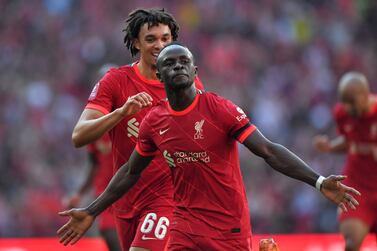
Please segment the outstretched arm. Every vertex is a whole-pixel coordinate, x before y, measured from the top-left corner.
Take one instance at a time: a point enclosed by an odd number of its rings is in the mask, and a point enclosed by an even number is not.
[[[251,152],[261,157],[274,169],[288,176],[306,183],[315,187],[319,188],[323,195],[330,200],[341,207],[343,210],[347,210],[346,205],[353,209],[355,209],[358,204],[357,200],[351,194],[361,195],[358,191],[352,188],[346,186],[339,181],[346,179],[346,176],[336,175],[332,175],[322,180],[319,175],[297,156],[283,146],[272,142],[265,138],[260,131],[256,130],[250,135],[248,137],[243,143]],[[320,181],[322,184],[318,185]]]
[[[70,216],[69,221],[58,230],[57,233],[60,238],[60,242],[66,245],[70,243],[73,245],[77,242],[90,227],[93,223],[96,216],[98,215],[127,192],[138,180],[142,172],[148,165],[154,157],[145,157],[140,155],[134,150],[128,162],[120,168],[111,180],[104,192],[86,208],[73,209],[58,213],[62,216]]]
[[[339,136],[331,140],[325,135],[318,135],[313,138],[313,144],[318,151],[326,153],[342,153],[346,152],[348,148],[348,144],[346,138],[343,136]]]
[[[152,98],[148,93],[142,92],[130,97],[122,107],[118,108],[111,112],[105,115],[101,112],[96,110],[90,109],[85,109],[81,115],[76,125],[73,130],[72,137],[72,141],[75,147],[81,147],[85,145],[93,142],[98,139],[120,122],[124,118],[128,116],[132,115],[138,112],[144,108],[152,105]]]

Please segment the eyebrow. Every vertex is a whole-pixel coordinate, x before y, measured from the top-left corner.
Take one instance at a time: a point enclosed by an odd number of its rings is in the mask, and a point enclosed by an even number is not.
[[[146,38],[153,38],[157,36],[153,34],[149,34],[144,37]],[[161,36],[164,37],[171,36],[171,34],[169,33],[165,33]]]

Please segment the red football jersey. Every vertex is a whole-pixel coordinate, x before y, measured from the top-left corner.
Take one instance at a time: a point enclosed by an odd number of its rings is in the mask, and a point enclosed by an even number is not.
[[[143,156],[155,155],[157,151],[162,153],[171,169],[173,178],[175,207],[172,228],[186,233],[217,238],[243,238],[251,234],[248,204],[240,170],[238,157],[237,140],[242,143],[256,128],[251,124],[242,109],[227,100],[212,93],[203,93],[199,91],[194,101],[187,109],[179,112],[172,110],[167,100],[161,101],[145,118],[141,126],[139,138],[136,150]]]
[[[94,87],[85,109],[94,109],[100,111],[105,114],[109,113],[122,106],[127,100],[131,96],[144,91],[152,96],[154,105],[166,96],[163,84],[156,80],[150,80],[146,79],[141,75],[135,62],[134,64],[110,69],[100,81]],[[125,218],[131,218],[138,214],[140,210],[147,207],[162,206],[171,206],[172,202],[172,186],[170,173],[162,157],[158,155],[153,161],[147,171],[143,173],[138,183],[130,190],[128,194],[117,201],[113,206],[113,211],[117,216]],[[113,128],[109,133],[112,143],[113,167],[114,174],[121,166],[127,162],[135,146],[139,132],[139,124],[150,109],[151,108],[147,108],[134,115],[124,119]],[[195,83],[198,88],[202,89],[203,87],[199,79],[195,78]]]
[[[344,105],[340,104],[335,105],[334,114],[336,120],[338,132],[346,138],[349,144],[346,164],[344,170],[344,174],[348,176],[344,183],[352,182],[352,185],[357,184],[355,188],[362,187],[370,189],[371,187],[375,192],[377,188],[377,109],[377,99],[370,111],[362,117],[353,117],[347,114]]]
[[[109,135],[105,133],[105,135],[93,143],[88,145],[88,152],[92,153],[96,160],[97,169],[94,178],[94,182],[95,192],[96,196],[100,195],[104,191],[111,179],[113,175],[112,165],[111,142]]]

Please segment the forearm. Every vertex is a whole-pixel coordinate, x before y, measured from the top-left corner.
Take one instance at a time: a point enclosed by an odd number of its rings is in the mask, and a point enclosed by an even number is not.
[[[81,147],[95,141],[101,137],[110,130],[124,118],[119,109],[117,109],[112,112],[103,116],[94,119],[80,120],[75,127],[72,134],[72,141],[76,147]]]
[[[264,158],[267,163],[274,169],[282,173],[287,176],[304,182],[315,187],[315,184],[319,176],[316,172],[312,169],[302,160],[296,155],[283,146],[278,144],[272,143],[269,148],[269,154]]]
[[[95,216],[99,215],[102,212],[121,197],[137,182],[140,176],[140,173],[131,174],[128,169],[128,164],[124,164],[118,171],[111,180],[109,184],[103,193],[94,201],[89,205],[86,209],[90,215]]]

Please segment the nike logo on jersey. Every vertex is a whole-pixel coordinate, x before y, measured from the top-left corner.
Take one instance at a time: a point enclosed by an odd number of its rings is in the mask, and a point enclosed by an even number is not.
[[[170,129],[168,128],[164,130],[160,130],[159,133],[161,135],[162,135],[168,131]]]
[[[148,237],[144,235],[143,235],[141,239],[144,240],[155,240],[158,238]]]

